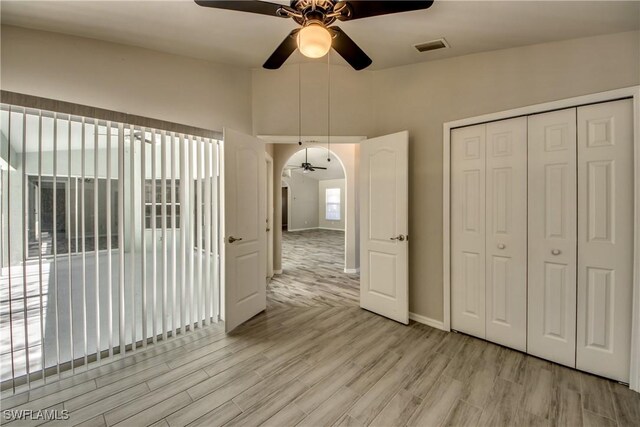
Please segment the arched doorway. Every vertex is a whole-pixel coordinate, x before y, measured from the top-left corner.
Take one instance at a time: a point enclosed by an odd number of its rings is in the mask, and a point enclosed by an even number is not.
[[[303,148],[299,147],[289,151],[280,164],[281,172],[279,177],[281,198],[279,206],[282,227],[281,234],[281,258],[282,276],[276,276],[270,285],[279,296],[291,296],[295,303],[313,303],[313,299],[326,299],[327,303],[357,302],[359,287],[359,276],[353,271],[347,273],[346,256],[347,217],[350,207],[347,202],[347,171],[341,158],[334,151],[328,151],[326,147],[308,146]]]

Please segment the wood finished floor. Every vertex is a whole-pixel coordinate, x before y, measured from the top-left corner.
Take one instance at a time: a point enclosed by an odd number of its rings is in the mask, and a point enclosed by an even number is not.
[[[354,277],[341,273],[342,249],[329,247],[336,234],[308,232],[308,247],[297,253],[286,253],[285,270],[295,271],[323,259],[332,264],[317,265],[298,283],[295,274],[284,274],[269,286],[269,308],[227,336],[218,324],[141,351],[130,356],[32,391],[3,400],[2,408],[70,410],[70,420],[45,425],[194,426],[366,426],[527,426],[531,425],[600,426],[640,426],[640,396],[621,385],[460,334],[448,333],[416,323],[404,326],[358,308],[353,301]],[[301,234],[287,236],[286,247],[306,246]],[[12,426],[40,424],[12,422]],[[329,280],[321,270],[334,277]],[[338,298],[345,293],[350,298]]]
[[[359,303],[359,274],[344,274],[344,232],[328,230],[306,230],[298,232],[283,232],[282,247],[282,261],[283,273],[273,277],[267,288],[269,308],[273,308],[281,306],[311,307],[316,306],[344,306],[357,307]]]

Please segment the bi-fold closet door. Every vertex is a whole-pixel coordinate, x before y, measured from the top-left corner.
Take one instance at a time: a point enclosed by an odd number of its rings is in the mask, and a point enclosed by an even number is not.
[[[633,249],[633,102],[627,99],[551,112],[451,130],[451,328],[559,363],[622,381],[628,381],[630,352]]]
[[[507,120],[453,130],[451,139],[452,167],[452,222],[451,226],[452,234],[452,325],[458,330],[523,351],[526,351],[526,288],[527,172],[526,117]]]
[[[528,142],[529,149],[528,306],[528,353],[620,381],[628,381],[631,333],[633,264],[633,109],[631,99],[626,99],[530,116]]]
[[[577,165],[576,108],[532,115],[528,119],[528,173],[529,179],[528,198],[529,202],[528,241],[528,353],[566,365],[575,367],[576,334],[577,238]]]

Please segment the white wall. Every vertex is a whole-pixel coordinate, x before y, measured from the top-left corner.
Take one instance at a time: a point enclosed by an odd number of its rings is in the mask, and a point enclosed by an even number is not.
[[[318,181],[318,195],[319,199],[318,208],[318,227],[324,229],[341,230],[345,230],[345,179],[334,179],[332,180],[322,180]],[[341,210],[340,215],[340,220],[326,220],[326,188],[340,188],[340,206]]]
[[[213,130],[222,130],[224,126],[248,133],[252,133],[251,72],[247,69],[173,55],[141,48],[84,38],[2,25],[0,46],[2,89],[10,91],[81,104]]]
[[[288,184],[289,190],[289,201],[288,210],[289,216],[288,231],[292,231],[316,228],[318,227],[318,181],[302,174],[292,173],[290,177],[282,179]]]

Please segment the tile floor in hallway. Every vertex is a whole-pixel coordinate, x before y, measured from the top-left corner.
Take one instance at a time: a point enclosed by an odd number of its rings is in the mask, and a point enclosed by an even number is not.
[[[51,422],[46,425],[202,426],[296,426],[434,426],[449,425],[524,426],[528,425],[603,426],[640,426],[640,396],[624,386],[461,334],[443,332],[414,322],[405,326],[357,308],[357,276],[342,274],[342,248],[331,243],[339,242],[338,233],[308,232],[285,237],[284,274],[269,284],[269,308],[226,336],[221,325],[208,327],[69,378],[3,401],[3,410],[10,407],[30,409],[54,408],[70,410],[69,421]]]

